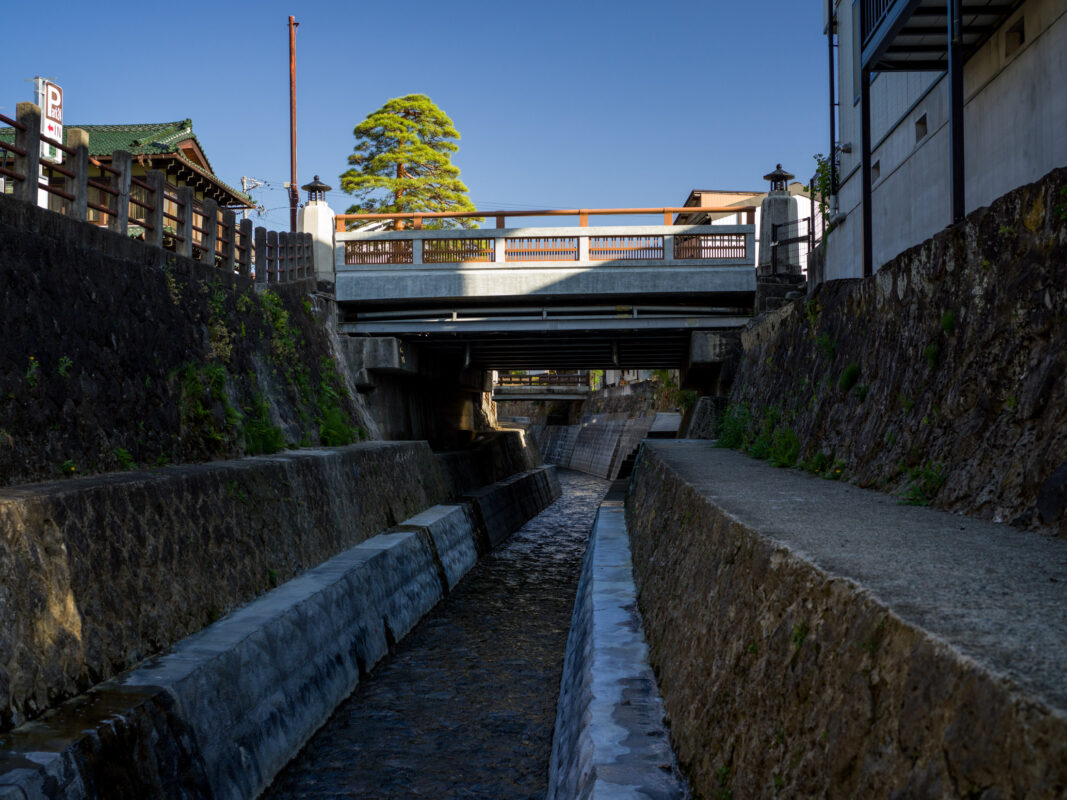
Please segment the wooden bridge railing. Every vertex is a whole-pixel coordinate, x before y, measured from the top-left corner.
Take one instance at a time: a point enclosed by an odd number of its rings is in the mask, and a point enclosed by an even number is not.
[[[143,178],[132,175],[133,158],[129,152],[115,151],[109,165],[88,155],[88,133],[76,128],[67,128],[65,144],[40,134],[40,108],[32,103],[18,103],[16,120],[0,114],[0,123],[10,125],[15,131],[15,144],[0,141],[0,174],[10,182],[14,198],[39,206],[39,192],[48,194],[48,209],[126,235],[136,235],[149,244],[248,277],[254,275],[257,283],[287,283],[315,276],[314,251],[311,234],[267,231],[246,219],[238,222],[232,209],[219,207],[214,199],[197,200],[191,187],[170,184],[162,171],[148,170]],[[50,145],[66,155],[64,165],[40,159],[41,143]]]
[[[589,372],[582,370],[578,371],[552,371],[545,373],[532,374],[528,373],[524,374],[499,373],[495,382],[497,386],[550,386],[573,387],[589,387]]]

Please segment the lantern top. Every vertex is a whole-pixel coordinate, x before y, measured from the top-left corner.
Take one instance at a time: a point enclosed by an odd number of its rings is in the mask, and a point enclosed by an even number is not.
[[[320,181],[319,175],[315,175],[312,182],[301,187],[301,189],[308,192],[308,202],[319,201],[325,201],[325,193],[333,188]]]
[[[771,191],[782,190],[786,190],[788,182],[796,176],[783,170],[780,162],[774,171],[763,177],[771,183]]]

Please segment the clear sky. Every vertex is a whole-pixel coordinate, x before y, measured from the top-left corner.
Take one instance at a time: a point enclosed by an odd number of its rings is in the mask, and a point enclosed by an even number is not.
[[[268,209],[257,224],[287,228],[287,200],[281,184],[289,178],[288,14],[297,18],[298,165],[300,185],[318,175],[335,188],[354,144],[351,128],[388,99],[410,93],[426,93],[452,118],[462,137],[454,159],[478,209],[660,206],[681,205],[691,189],[764,189],[762,178],[778,162],[806,182],[814,170],[813,155],[828,149],[827,59],[820,0],[707,0],[701,3],[586,0],[463,2],[292,2],[224,0],[178,4],[113,1],[86,4],[56,0],[45,5],[5,0],[0,18],[0,112],[13,117],[16,102],[33,99],[32,76],[53,77],[65,90],[65,124],[157,122],[189,119],[217,175],[237,187],[243,174],[272,184],[252,195]],[[347,196],[335,190],[327,199],[338,212],[350,205]]]

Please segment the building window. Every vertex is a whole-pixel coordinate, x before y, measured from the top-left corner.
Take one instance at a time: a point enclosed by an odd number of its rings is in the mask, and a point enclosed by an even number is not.
[[[872,164],[871,171],[871,181],[872,183],[876,181],[880,178],[880,161],[876,161]]]
[[[1025,32],[1024,17],[1020,16],[1018,20],[1007,29],[1005,36],[1005,57],[1010,58],[1020,49],[1025,41]]]
[[[927,117],[925,113],[917,119],[915,123],[915,140],[917,144],[928,134]]]

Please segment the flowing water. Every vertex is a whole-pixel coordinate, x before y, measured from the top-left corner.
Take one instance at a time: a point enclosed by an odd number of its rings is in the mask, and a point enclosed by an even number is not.
[[[611,483],[580,473],[560,471],[563,496],[475,566],[461,584],[414,629],[337,710],[263,796],[267,798],[478,798],[497,800],[544,797],[558,692],[574,598],[587,539],[599,504]]]

